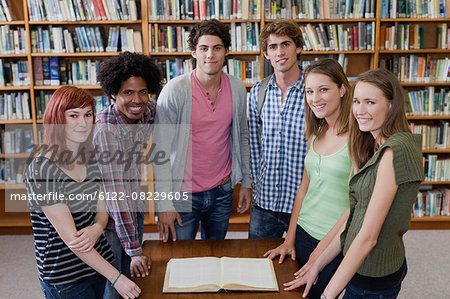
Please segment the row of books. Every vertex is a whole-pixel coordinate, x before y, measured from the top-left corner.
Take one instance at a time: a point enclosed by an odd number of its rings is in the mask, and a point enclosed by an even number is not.
[[[381,18],[439,18],[450,17],[450,0],[407,0],[403,1],[393,0],[381,0]]]
[[[106,52],[129,51],[132,52],[143,52],[142,35],[140,31],[134,30],[133,28],[121,27],[117,26],[115,27],[110,27],[109,30],[106,49]],[[119,42],[119,36],[120,38],[120,45]]]
[[[49,26],[48,29],[41,27],[37,27],[37,29],[31,31],[31,47],[33,53],[64,53],[87,52],[105,52],[104,42],[105,40],[102,27],[94,27],[82,26],[76,27],[72,30],[67,29],[60,27]]]
[[[450,190],[447,188],[440,188],[431,190],[418,192],[416,201],[413,206],[412,213],[412,217],[437,216],[450,216]]]
[[[138,0],[44,0],[27,0],[29,17],[30,21],[64,21],[107,20],[138,20],[138,9],[137,5],[141,2]]]
[[[13,130],[6,130],[3,132],[4,152],[6,154],[11,154],[28,152],[32,152],[32,144],[34,143],[33,138],[33,134],[31,129],[16,128]]]
[[[51,57],[33,57],[35,85],[52,85],[54,86],[70,84],[77,85],[97,85],[97,72],[100,65],[101,61],[97,60],[80,60],[71,62],[58,57],[53,56]]]
[[[35,95],[36,113],[37,119],[42,119],[45,111],[45,109],[50,99],[53,94],[52,92],[47,92],[43,90],[41,90]],[[96,95],[94,97],[96,104],[96,108],[95,106],[96,114],[100,112],[110,105],[110,101],[108,99],[105,95]]]
[[[409,115],[450,115],[450,95],[449,90],[442,88],[438,91],[435,91],[435,86],[430,86],[425,89],[413,91],[408,92],[407,113]]]
[[[31,119],[30,106],[30,98],[28,92],[15,92],[11,93],[0,94],[0,120],[22,120]]]
[[[423,135],[422,136],[422,149],[450,149],[450,142],[449,133],[450,135],[449,127],[449,123],[444,121],[438,121],[434,126],[412,123],[410,123],[411,132]]]
[[[148,15],[150,20],[176,20],[180,19],[185,20],[202,20],[214,18],[219,19],[239,19],[243,20],[252,19],[260,19],[261,4],[260,0],[173,0],[169,1],[165,0],[148,0]]]
[[[154,60],[154,62],[159,68],[162,74],[163,78],[163,83],[167,83],[172,79],[178,76],[189,72],[193,70],[192,60],[188,59],[176,58],[172,61],[168,59],[164,60]]]
[[[374,49],[375,39],[374,30],[375,26],[375,22],[358,22],[358,25],[351,25],[345,28],[343,24],[330,24],[328,25],[320,23],[316,25],[309,24],[300,26],[304,42],[303,50],[323,51],[334,50],[338,51],[361,50],[370,50]]]
[[[188,44],[188,39],[190,32],[190,28],[185,26],[177,26],[165,25],[161,26],[157,24],[149,24],[149,48],[154,52],[190,52]],[[259,51],[259,23],[251,22],[244,22],[240,23],[232,23],[230,28],[231,42],[230,51]]]
[[[23,183],[23,175],[24,165],[25,165],[21,159],[6,159],[0,161],[0,183],[13,184],[18,184]]]
[[[28,52],[27,47],[26,33],[24,28],[21,27],[13,29],[10,28],[10,25],[2,25],[0,28],[0,54],[25,54]]]
[[[254,84],[258,81],[260,77],[259,56],[257,56],[255,61],[249,61],[234,59],[228,59],[227,66],[224,66],[223,70],[229,74],[234,76],[241,80],[247,84]]]
[[[410,55],[406,56],[393,56],[389,58],[380,58],[379,67],[387,69],[396,74],[401,82],[441,82],[450,81],[450,61],[449,57],[442,59],[437,59],[433,58],[429,55],[425,56],[419,55]]]
[[[0,59],[0,87],[11,86],[29,86],[30,82],[28,62],[26,61],[20,61],[14,62],[8,61],[4,59]]]
[[[304,0],[286,0],[282,1],[278,0],[265,0],[265,16],[269,19],[278,19],[282,18],[295,19],[337,19],[360,18],[374,18],[375,14],[375,8],[376,0],[322,0],[318,1]]]
[[[140,31],[136,31],[132,28],[122,27],[118,26],[110,27],[107,40],[102,27],[95,27],[83,26],[75,27],[74,30],[65,29],[60,27],[49,26],[48,30],[40,26],[35,30],[31,30],[31,44],[33,53],[65,53],[88,52],[115,52],[119,50],[123,51],[138,52],[143,52],[142,36]],[[106,41],[107,43],[105,48]]]
[[[382,25],[380,27],[380,49],[395,50],[424,49],[424,28],[417,24],[398,24],[396,21],[395,25],[390,26]],[[446,22],[441,24],[437,24],[436,29],[436,43],[435,48],[440,49],[450,49],[450,28],[448,28]]]
[[[12,17],[9,9],[8,4],[6,0],[1,0],[0,3],[0,21],[4,22],[5,21],[11,22],[12,21]]]
[[[450,159],[438,159],[439,156],[436,154],[425,154],[424,168],[425,176],[425,181],[432,182],[443,182],[450,181]]]

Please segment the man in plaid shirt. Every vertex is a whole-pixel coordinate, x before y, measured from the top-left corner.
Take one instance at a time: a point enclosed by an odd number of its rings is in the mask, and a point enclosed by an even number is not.
[[[301,32],[297,24],[284,20],[270,23],[264,27],[260,35],[260,42],[266,59],[270,61],[274,71],[265,89],[260,91],[261,81],[255,84],[250,91],[249,104],[249,123],[251,158],[251,168],[253,188],[253,200],[249,228],[249,238],[273,238],[280,237],[288,230],[290,218],[296,193],[302,180],[303,164],[306,153],[307,143],[303,132],[305,128],[304,115],[304,85],[301,66],[298,65],[303,44]],[[259,92],[265,92],[265,100],[262,109],[258,111]],[[258,129],[262,129],[260,135]]]
[[[113,265],[127,277],[145,277],[148,273],[151,263],[150,257],[144,255],[141,246],[143,235],[143,220],[145,208],[145,202],[141,200],[134,200],[136,194],[140,194],[140,188],[141,168],[147,166],[138,164],[135,158],[142,150],[149,139],[156,109],[156,102],[149,97],[149,93],[155,93],[159,91],[161,84],[161,74],[157,66],[153,64],[148,56],[128,52],[124,52],[103,62],[100,67],[97,78],[101,85],[104,92],[113,102],[109,107],[97,114],[94,141],[96,156],[103,178],[103,196],[109,216],[108,224],[104,233],[113,250],[115,259]],[[107,282],[103,298],[119,298],[119,294]]]

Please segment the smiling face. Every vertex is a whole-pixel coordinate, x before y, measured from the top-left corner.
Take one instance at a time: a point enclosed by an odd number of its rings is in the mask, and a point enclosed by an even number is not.
[[[202,35],[198,40],[196,48],[191,54],[196,60],[196,71],[197,75],[204,76],[213,76],[221,73],[224,64],[225,58],[228,52],[225,48],[222,40],[220,37],[212,35]]]
[[[279,36],[271,33],[267,41],[267,49],[264,53],[265,58],[270,61],[273,67],[275,72],[287,72],[293,68],[293,67],[297,67],[297,54],[301,53],[301,48],[296,46],[294,42],[290,37],[286,36]]]
[[[65,132],[66,144],[74,143],[78,145],[86,141],[91,132],[93,126],[94,120],[94,114],[90,106],[83,108],[78,108],[70,109],[65,111],[65,124],[64,128]]]
[[[116,103],[117,109],[120,114],[129,124],[134,123],[141,119],[146,109],[149,100],[149,96],[146,81],[141,77],[131,77],[123,82],[117,94],[112,96],[114,97]]]
[[[331,118],[334,122],[338,117],[341,109],[340,108],[342,99],[341,98],[345,93],[345,87],[343,84],[341,88],[334,82],[333,82],[329,76],[319,73],[309,73],[305,80],[305,84],[306,100],[309,106],[317,118],[321,119],[326,118],[328,123]]]
[[[352,108],[354,117],[358,123],[360,130],[364,132],[370,132],[375,139],[377,138],[385,121],[388,112],[391,106],[391,104],[380,89],[374,85],[366,82],[361,81],[357,83],[354,89],[353,102]]]

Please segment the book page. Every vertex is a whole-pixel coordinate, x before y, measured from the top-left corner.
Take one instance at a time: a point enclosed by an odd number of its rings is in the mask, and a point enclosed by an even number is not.
[[[278,290],[278,286],[273,268],[272,260],[265,258],[232,258],[224,257],[221,258],[222,274],[222,282],[224,286],[232,284],[233,285],[243,285],[259,289],[271,289]]]
[[[170,288],[186,288],[204,285],[215,285],[220,286],[220,262],[219,258],[213,257],[206,257],[204,258],[192,258],[172,259],[169,261],[170,269],[170,274],[168,286]]]

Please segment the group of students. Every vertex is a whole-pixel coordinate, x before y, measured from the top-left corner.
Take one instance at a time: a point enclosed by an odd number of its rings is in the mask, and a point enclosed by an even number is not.
[[[154,163],[155,191],[187,194],[187,200],[162,200],[158,202],[158,226],[161,240],[194,239],[200,223],[202,238],[217,239],[225,237],[231,212],[234,186],[240,182],[238,212],[243,213],[251,207],[249,238],[286,237],[284,243],[264,255],[270,258],[280,256],[280,264],[288,254],[300,264],[294,280],[285,284],[287,291],[306,284],[304,294],[312,298],[336,298],[345,289],[344,299],[365,297],[396,298],[407,270],[402,237],[409,227],[410,211],[423,176],[420,136],[411,134],[404,112],[404,94],[398,79],[389,71],[377,69],[360,74],[351,87],[342,68],[334,59],[324,59],[313,63],[303,70],[299,63],[303,42],[298,25],[288,20],[271,22],[262,29],[260,40],[264,55],[274,68],[274,74],[254,85],[250,91],[247,122],[246,90],[242,82],[222,71],[231,41],[227,26],[216,20],[208,20],[195,25],[189,36],[189,44],[196,67],[194,71],[170,80],[159,94],[157,103],[149,97],[149,93],[157,93],[161,85],[161,76],[158,69],[146,55],[123,53],[102,63],[97,77],[105,93],[115,102],[95,117],[94,99],[88,93],[75,87],[62,87],[53,94],[44,114],[44,144],[50,147],[57,145],[57,151],[42,150],[26,169],[25,177],[28,193],[76,193],[93,194],[97,192],[130,194],[140,191],[141,166],[127,167],[116,161],[102,162],[104,152],[137,152],[143,149],[153,129],[152,143],[169,157],[168,163]],[[58,202],[50,200],[29,202],[35,239],[35,248],[41,285],[47,298],[137,298],[141,290],[130,278],[149,275],[151,260],[141,252],[144,201],[115,200],[83,202],[75,201]],[[68,151],[78,154],[73,161],[60,159]]]

